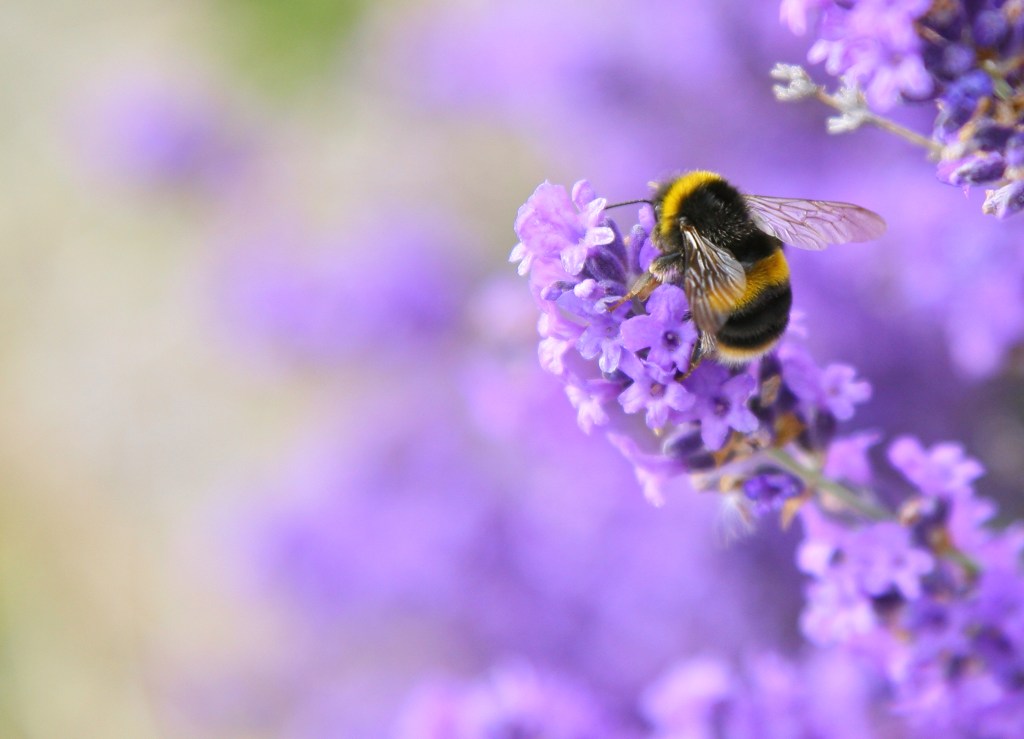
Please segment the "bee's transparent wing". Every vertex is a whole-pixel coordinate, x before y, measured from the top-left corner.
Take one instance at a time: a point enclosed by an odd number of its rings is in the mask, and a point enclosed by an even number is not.
[[[886,231],[886,224],[882,217],[870,210],[850,203],[830,201],[809,200],[753,195],[747,195],[743,196],[748,206],[751,216],[760,229],[775,236],[785,243],[805,249],[820,250],[831,244],[867,241],[880,237]]]
[[[706,335],[715,333],[725,322],[732,309],[745,292],[746,282],[744,269],[731,253],[707,240],[694,229],[684,227],[683,231],[687,244],[688,265],[684,279],[683,286],[697,328]]]

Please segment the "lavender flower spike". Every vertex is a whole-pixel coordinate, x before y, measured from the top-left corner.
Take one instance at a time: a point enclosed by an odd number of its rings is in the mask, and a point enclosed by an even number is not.
[[[776,97],[787,102],[813,96],[840,110],[841,115],[829,120],[829,132],[845,132],[869,121],[925,147],[938,159],[937,176],[946,183],[965,188],[979,184],[990,185],[982,211],[1004,219],[1024,209],[1024,113],[1019,103],[1024,90],[1024,18],[1019,3],[996,0],[934,2],[930,0],[782,0],[781,20],[800,36],[815,24],[818,36],[807,54],[810,62],[823,62],[828,73],[842,79],[842,90],[833,96],[813,84],[804,70],[792,65],[777,65],[772,76],[789,84],[775,87]],[[906,103],[933,103],[936,115],[930,138],[910,131],[876,114]]]
[[[646,205],[638,215],[638,223],[626,230],[603,216],[604,203],[586,182],[579,182],[570,198],[565,189],[544,182],[521,209],[515,225],[520,241],[511,254],[527,277],[542,318],[539,322],[541,365],[561,380],[584,430],[600,429],[632,463],[649,499],[662,501],[667,483],[682,476],[701,489],[715,489],[741,505],[748,517],[782,507],[777,501],[801,502],[806,484],[774,462],[766,463],[761,453],[793,446],[798,455],[821,456],[831,438],[837,420],[851,417],[855,405],[868,399],[871,389],[847,366],[818,368],[802,348],[785,340],[777,352],[743,368],[727,367],[708,359],[694,369],[689,366],[698,334],[691,321],[685,291],[675,284],[658,285],[644,303],[621,303],[621,298],[644,273],[657,251],[649,237],[654,224]]]
[[[807,535],[799,550],[799,566],[811,577],[802,624],[805,635],[813,642],[841,648],[873,663],[889,679],[894,709],[918,733],[930,732],[945,736],[1017,737],[1024,718],[1024,567],[1024,531],[1018,527],[999,532],[985,528],[995,511],[993,504],[975,497],[972,484],[983,469],[956,444],[941,444],[927,450],[916,440],[905,436],[889,446],[889,459],[913,486],[902,506],[900,519],[856,526],[825,517],[812,506],[801,509]]]
[[[709,360],[689,373],[687,349],[696,335],[689,323],[684,290],[661,284],[646,301],[610,308],[644,272],[652,256],[649,212],[625,236],[613,222],[593,219],[599,202],[584,182],[575,203],[558,187],[542,185],[521,212],[518,253],[534,255],[528,278],[540,311],[542,342],[560,342],[561,361],[545,365],[563,382],[585,428],[600,428],[633,465],[650,499],[661,501],[667,481],[686,476],[693,487],[718,491],[748,519],[778,511],[785,522],[798,516],[805,529],[797,564],[809,578],[801,624],[808,641],[867,659],[888,682],[892,709],[916,731],[988,737],[1016,737],[1024,711],[1024,528],[995,532],[986,528],[995,506],[974,496],[973,484],[984,470],[955,443],[926,448],[908,436],[889,445],[889,459],[910,485],[890,494],[901,501],[897,511],[874,504],[870,491],[878,479],[866,451],[878,439],[869,433],[837,439],[838,422],[848,419],[872,391],[848,365],[819,368],[801,347],[786,337],[776,351],[743,368],[720,366]],[[707,705],[727,700],[728,680],[707,697],[686,698],[686,675],[650,695],[643,710],[666,728],[683,715],[699,724]],[[582,244],[590,244],[578,275],[565,268]],[[599,229],[612,240],[586,238]]]

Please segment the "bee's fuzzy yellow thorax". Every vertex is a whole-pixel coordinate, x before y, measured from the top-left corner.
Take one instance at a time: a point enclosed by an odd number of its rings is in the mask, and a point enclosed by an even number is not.
[[[685,199],[700,187],[714,181],[723,181],[721,175],[710,171],[700,170],[685,173],[677,178],[668,189],[662,201],[661,218],[659,228],[661,236],[666,237],[675,227],[678,213]]]

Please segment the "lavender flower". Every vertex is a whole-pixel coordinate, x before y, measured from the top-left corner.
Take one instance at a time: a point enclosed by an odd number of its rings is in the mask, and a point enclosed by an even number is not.
[[[657,739],[727,736],[739,739],[812,735],[839,739],[880,735],[885,722],[872,715],[871,694],[878,680],[838,654],[820,653],[796,662],[773,653],[752,654],[736,666],[722,657],[704,654],[675,662],[639,694],[636,709],[618,717],[601,706],[596,695],[588,692],[566,676],[539,669],[521,660],[503,662],[475,681],[432,679],[417,687],[396,720],[394,736],[404,739],[483,739],[496,736],[550,737],[554,739],[604,738]]]
[[[486,737],[549,737],[553,739],[609,739],[627,736],[623,730],[615,728],[595,698],[564,677],[546,672],[520,661],[498,665],[485,679],[464,684],[446,680],[420,686],[396,721],[394,736],[398,739],[482,739]]]
[[[889,457],[916,489],[903,505],[900,522],[886,521],[855,526],[824,518],[813,506],[800,511],[808,534],[799,550],[800,569],[812,576],[802,623],[805,635],[815,643],[841,646],[872,661],[891,682],[895,710],[917,729],[969,736],[1015,737],[1024,713],[1024,643],[1020,617],[1024,612],[1023,532],[1015,528],[1000,532],[983,527],[995,511],[991,504],[975,497],[971,483],[983,471],[976,461],[965,457],[957,445],[943,444],[926,451],[915,439],[901,438],[889,447]]]
[[[482,286],[471,300],[479,332],[462,350],[417,353],[417,382],[386,383],[386,400],[376,397],[354,436],[347,423],[316,436],[325,439],[270,488],[276,502],[260,506],[244,543],[261,594],[270,594],[291,629],[280,649],[289,655],[288,685],[301,684],[302,701],[280,700],[268,711],[286,717],[296,736],[373,734],[364,727],[396,713],[394,705],[411,681],[424,680],[427,706],[409,711],[398,735],[429,736],[456,715],[467,737],[487,736],[487,730],[532,725],[569,732],[572,717],[594,709],[597,729],[583,735],[614,736],[622,723],[641,734],[630,709],[642,684],[672,655],[689,653],[706,641],[749,644],[745,614],[758,611],[757,641],[766,647],[785,629],[798,589],[775,546],[757,553],[758,566],[772,560],[780,570],[774,582],[788,594],[755,608],[756,597],[741,586],[752,552],[715,549],[714,502],[701,500],[655,509],[633,493],[631,469],[602,439],[582,435],[557,383],[531,357],[533,303],[523,289],[498,281]],[[443,648],[415,665],[380,662],[378,699],[369,707],[345,693],[349,678],[333,679],[331,669],[346,671],[349,651],[385,652],[406,639],[410,622],[416,624],[414,637]],[[463,671],[467,664],[497,664],[492,678],[471,683],[435,683],[425,675]],[[546,668],[507,668],[507,654],[521,654]],[[322,644],[338,644],[343,668]],[[511,331],[493,330],[510,319],[517,326]],[[308,698],[305,692],[325,683],[327,688]],[[723,611],[701,607],[710,597]],[[573,348],[571,361],[584,362]]]
[[[530,278],[531,292],[542,312],[540,324],[542,366],[562,381],[586,431],[601,427],[634,465],[650,500],[662,500],[662,488],[671,478],[698,471],[716,473],[702,487],[721,482],[726,466],[732,475],[764,450],[782,447],[796,440],[807,450],[824,450],[836,420],[850,418],[854,406],[870,397],[870,388],[847,366],[835,365],[821,370],[796,344],[786,343],[777,354],[738,370],[707,361],[693,369],[689,362],[697,334],[689,318],[685,293],[677,285],[658,285],[642,307],[624,304],[610,309],[641,275],[654,254],[649,235],[654,223],[646,207],[625,238],[615,223],[598,217],[605,204],[586,182],[578,182],[570,199],[564,189],[544,182],[521,209],[515,225],[521,240],[510,256]],[[773,507],[766,499],[793,497],[788,493],[768,494],[782,479],[760,475],[737,500],[758,501],[758,511]],[[739,494],[743,473],[721,491]],[[587,254],[577,273],[575,256],[583,248]],[[657,434],[640,431],[632,417],[643,416],[643,426]]]
[[[850,130],[868,119],[930,148],[941,160],[936,171],[940,179],[955,186],[990,185],[982,210],[1003,219],[1024,207],[1024,170],[1021,166],[1024,118],[1015,102],[1021,93],[1024,40],[1020,10],[1017,3],[997,0],[934,3],[928,0],[857,0],[848,3],[835,0],[783,0],[780,17],[795,33],[804,34],[814,16],[819,37],[807,55],[811,62],[824,62],[827,73],[843,78],[847,95],[830,96],[812,85],[799,67],[779,66],[775,74],[790,83],[776,90],[780,99],[791,100],[814,95],[844,112],[830,127],[831,132]],[[938,109],[930,142],[877,116],[853,102],[862,89],[867,107],[884,112],[903,102],[933,102]]]
[[[521,212],[516,259],[541,310],[539,355],[546,379],[519,343],[492,345],[535,321],[501,290],[471,295],[448,271],[463,255],[436,250],[414,217],[408,235],[386,217],[311,266],[284,256],[262,262],[244,245],[238,264],[242,313],[276,344],[309,363],[350,360],[341,381],[366,400],[363,412],[346,413],[312,474],[286,479],[258,537],[259,562],[297,621],[278,648],[292,659],[271,700],[255,701],[272,727],[298,727],[293,736],[374,735],[370,721],[334,720],[372,692],[382,717],[396,713],[388,699],[425,674],[496,665],[482,679],[428,683],[396,732],[400,736],[490,736],[497,733],[626,736],[900,736],[910,731],[889,714],[894,706],[918,726],[976,726],[993,735],[1013,735],[1019,611],[1016,539],[987,529],[996,509],[970,490],[981,469],[958,448],[941,455],[910,439],[889,453],[916,489],[893,517],[886,508],[859,508],[850,501],[903,501],[906,489],[875,473],[871,451],[881,435],[840,431],[872,391],[849,364],[820,365],[790,336],[773,355],[738,371],[706,363],[684,379],[695,335],[681,290],[663,285],[641,306],[609,307],[650,263],[651,213],[644,208],[632,230],[605,221],[604,202],[583,183],[569,194],[555,186]],[[537,126],[556,119],[575,135],[556,149],[563,157],[575,150],[630,188],[674,162],[703,161],[720,168],[762,168],[758,189],[800,193],[830,170],[848,186],[903,193],[895,176],[864,178],[823,164],[829,153],[802,138],[799,146],[766,146],[758,158],[736,142],[756,118],[758,140],[792,141],[792,131],[761,115],[743,71],[779,47],[750,4],[617,4],[585,16],[542,0],[502,6],[467,29],[474,9],[426,13],[446,32],[420,61],[453,73],[413,78],[416,86],[447,85],[452,97],[503,101],[516,123]],[[1021,335],[1018,267],[995,261],[980,235],[944,227],[940,238],[921,232],[921,202],[905,203],[910,237],[883,258],[854,254],[833,280],[794,280],[801,300],[827,302],[846,289],[848,303],[812,312],[841,353],[877,367],[893,364],[893,379],[872,376],[880,395],[905,395],[907,354],[928,373],[943,365],[920,357],[922,326],[946,326],[955,355],[990,373]],[[883,101],[914,95],[915,63],[929,63],[908,3],[862,3],[863,26],[887,24],[879,47],[860,46],[866,28],[837,26],[827,54],[866,72],[860,82]],[[713,548],[711,501],[676,496],[657,511],[630,497],[630,468],[654,497],[676,482],[717,491],[749,517],[775,514],[800,523],[783,538],[774,529],[723,552]],[[792,645],[791,565],[758,556],[790,543],[800,530],[806,538],[799,557],[808,579],[804,627],[816,637],[804,658],[767,656],[728,661],[752,641]],[[942,166],[958,184],[1015,176],[1019,145],[999,121],[977,135],[979,156],[960,150]],[[920,322],[892,321],[873,270],[902,298],[930,293],[917,307]],[[995,83],[978,94],[968,73],[947,126],[966,126],[981,98],[997,96]],[[858,88],[847,86],[835,131],[872,120]],[[967,243],[988,272],[969,273],[942,248]],[[829,0],[789,0],[790,15],[805,27]],[[991,206],[998,214],[1014,213],[1019,194],[1004,189]],[[724,55],[722,41],[755,33],[759,43]],[[666,69],[705,69],[701,54],[714,61],[717,75],[666,74]],[[282,719],[293,701],[314,706],[298,721]],[[941,390],[922,381],[915,397],[935,398]],[[983,30],[1000,40],[999,18],[987,17]],[[679,666],[651,686],[648,678],[672,661]],[[691,114],[711,94],[708,116]],[[508,653],[529,655],[530,663],[503,660]],[[917,244],[929,251],[900,263]],[[795,92],[816,94],[808,77]],[[747,563],[739,574],[722,562]],[[664,22],[619,22],[652,16]],[[691,43],[676,43],[684,26]]]
[[[620,327],[622,345],[631,352],[648,351],[646,359],[649,364],[656,365],[668,371],[674,367],[686,366],[697,338],[697,334],[691,321],[687,320],[688,305],[683,291],[674,285],[665,284],[658,287],[651,295],[647,302],[648,314],[635,316],[624,321]]]
[[[805,637],[819,646],[843,649],[864,658],[891,682],[895,708],[913,727],[962,731],[972,726],[985,736],[1004,736],[1023,704],[1024,654],[1014,615],[1024,611],[1023,533],[986,530],[994,507],[974,497],[972,484],[983,470],[956,445],[947,443],[927,450],[911,437],[898,438],[889,448],[890,459],[915,488],[903,494],[898,516],[874,502],[866,490],[880,485],[866,452],[878,439],[873,433],[836,438],[837,424],[870,396],[870,389],[847,364],[820,368],[789,339],[775,353],[741,370],[707,362],[689,374],[674,340],[685,321],[685,293],[662,285],[646,304],[607,309],[639,274],[650,232],[639,223],[624,240],[613,223],[614,240],[594,247],[575,280],[563,269],[563,250],[576,248],[600,222],[582,214],[569,238],[550,243],[531,271],[531,290],[547,320],[540,322],[542,338],[564,341],[562,363],[546,367],[564,383],[577,408],[588,408],[582,427],[602,429],[634,466],[651,499],[658,500],[665,479],[688,474],[694,487],[716,487],[748,517],[779,510],[785,522],[798,513],[806,534],[798,553],[799,568],[810,577],[801,623]],[[701,690],[683,700],[659,689],[647,701],[648,716],[667,731],[697,736],[728,701],[731,680],[713,661],[701,667]],[[588,321],[600,322],[603,345],[601,356],[580,339],[589,329]],[[597,277],[597,264],[623,265],[623,272]],[[671,691],[686,694],[689,677],[673,678]],[[600,396],[586,399],[589,383],[602,382]],[[614,370],[601,365],[613,346],[616,359]],[[936,710],[936,700],[959,705],[955,711]],[[635,424],[630,417],[644,412],[646,424]],[[815,505],[804,505],[812,492],[819,494]],[[577,201],[580,214],[594,210]],[[539,284],[538,274],[556,282]],[[571,216],[551,213],[561,223]],[[516,253],[531,252],[524,243]]]
[[[646,689],[640,700],[641,711],[653,727],[650,739],[668,739],[672,737],[708,738],[722,736],[744,739],[808,736],[857,739],[882,735],[882,722],[872,716],[871,693],[875,680],[852,662],[835,653],[819,653],[800,661],[789,660],[777,654],[767,653],[751,656],[736,666],[719,657],[704,655],[678,661]]]
[[[889,108],[905,95],[916,98],[931,92],[932,82],[925,69],[921,54],[923,45],[915,30],[915,23],[927,10],[932,0],[861,0],[845,7],[833,4],[822,6],[819,30],[821,37],[812,47],[807,57],[813,62],[824,62],[828,73],[844,77],[859,84],[865,90],[869,103],[881,110]],[[806,21],[794,22],[794,30],[801,31]],[[796,18],[791,9],[790,17]]]
[[[762,514],[768,511],[780,510],[786,501],[795,498],[805,490],[805,485],[797,476],[780,469],[767,467],[755,470],[752,475],[743,482],[742,487],[744,495],[750,500],[754,507],[755,512]]]
[[[933,569],[933,559],[928,553],[913,546],[909,530],[894,522],[882,522],[854,530],[817,520],[813,507],[803,512],[808,535],[801,546],[799,561],[802,570],[819,578],[808,594],[809,605],[804,615],[804,632],[813,641],[825,645],[875,628],[871,602],[884,596],[913,599],[920,595],[922,577]]]
[[[626,413],[646,412],[646,424],[652,429],[662,429],[669,423],[670,417],[675,419],[695,405],[696,397],[676,382],[671,374],[660,372],[655,368],[645,365],[633,355],[627,355],[629,359],[623,371],[633,381],[619,396],[619,402]],[[726,433],[724,423],[715,415],[716,428],[722,431],[718,446],[723,442]]]
[[[977,460],[966,457],[961,446],[950,443],[940,444],[929,450],[925,450],[918,440],[908,437],[903,437],[894,441],[889,448],[889,459],[921,493],[929,496],[954,498],[969,497],[972,493],[974,481],[985,471]]]

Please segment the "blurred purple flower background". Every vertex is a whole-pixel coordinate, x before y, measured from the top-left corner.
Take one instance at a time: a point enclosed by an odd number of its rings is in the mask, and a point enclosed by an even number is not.
[[[1023,720],[1020,534],[1024,433],[1020,348],[1024,334],[1024,261],[1016,219],[994,219],[937,176],[924,150],[874,127],[830,137],[824,106],[780,104],[769,73],[776,63],[826,62],[808,70],[831,90],[839,73],[860,82],[872,107],[971,160],[999,154],[1003,189],[1017,183],[1017,121],[997,120],[1006,133],[957,112],[1006,92],[969,86],[993,48],[1009,59],[1019,43],[1015,2],[956,3],[922,42],[914,23],[941,2],[606,1],[585,8],[569,2],[373,4],[266,3],[261,9],[221,0],[204,9],[150,10],[62,35],[25,4],[14,23],[65,51],[48,65],[12,45],[7,68],[26,70],[18,121],[4,146],[19,186],[3,219],[12,272],[29,276],[11,291],[8,519],[28,522],[6,537],[3,644],[18,645],[0,663],[19,688],[1,700],[0,734],[60,737],[81,725],[80,705],[95,705],[95,735],[451,738],[1012,736]],[[775,361],[731,375],[710,364],[666,396],[660,374],[686,361],[692,341],[678,289],[659,288],[643,313],[602,314],[603,290],[639,271],[645,217],[621,208],[612,227],[596,202],[647,197],[648,183],[696,167],[717,171],[749,193],[852,201],[882,213],[890,227],[884,239],[811,253],[790,250],[795,322]],[[681,463],[768,425],[748,404],[779,373],[816,437],[808,443],[828,479],[866,490],[898,518],[859,525],[806,505],[783,527],[778,513],[805,491],[791,470],[751,465],[739,488],[758,525],[739,539],[720,496],[689,480]],[[655,451],[664,423],[701,423],[695,434],[672,437],[674,459]],[[538,182],[571,183],[587,178],[590,198],[568,190],[534,201]],[[51,708],[56,676],[67,676],[71,693]],[[537,218],[512,223],[529,198]]]

